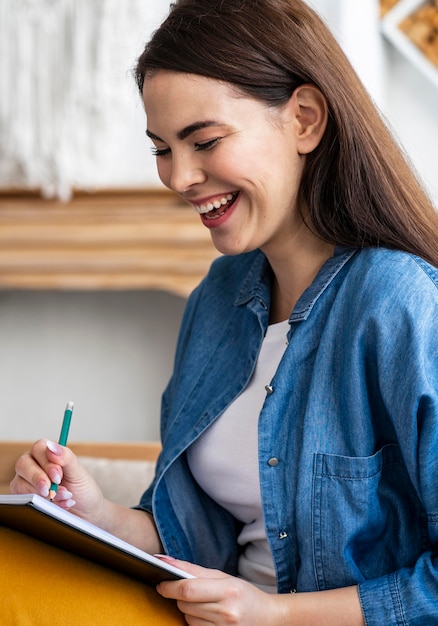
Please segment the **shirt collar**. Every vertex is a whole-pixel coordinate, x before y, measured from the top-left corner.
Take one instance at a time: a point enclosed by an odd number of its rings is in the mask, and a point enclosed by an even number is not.
[[[306,320],[317,301],[343,267],[357,251],[357,249],[343,246],[336,246],[332,257],[326,261],[311,284],[302,294],[290,316],[290,322]],[[235,302],[236,306],[242,305],[257,297],[265,306],[269,307],[271,276],[271,270],[266,256],[258,250],[250,254],[254,255],[254,259],[247,274],[243,285]]]

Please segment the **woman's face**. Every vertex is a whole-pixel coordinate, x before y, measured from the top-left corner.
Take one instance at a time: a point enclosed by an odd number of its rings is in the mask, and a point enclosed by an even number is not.
[[[146,80],[143,92],[147,121],[147,133],[154,145],[159,176],[164,185],[178,194],[197,211],[203,224],[209,229],[215,246],[223,254],[235,254],[261,248],[268,256],[270,250],[285,245],[298,235],[303,223],[296,206],[296,197],[305,157],[298,153],[296,123],[288,108],[269,108],[261,102],[233,91],[229,84],[201,76],[161,70]]]

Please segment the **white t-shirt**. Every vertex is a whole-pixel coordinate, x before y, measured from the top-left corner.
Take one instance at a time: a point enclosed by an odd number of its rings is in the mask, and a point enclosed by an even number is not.
[[[202,489],[240,521],[244,524],[237,541],[242,548],[238,566],[238,575],[267,591],[275,593],[277,589],[275,568],[266,536],[262,509],[259,476],[258,451],[258,418],[266,396],[266,387],[273,377],[287,345],[286,336],[290,326],[287,320],[268,327],[261,349],[254,373],[247,387],[228,409],[207,430],[188,450],[188,460],[191,471]]]

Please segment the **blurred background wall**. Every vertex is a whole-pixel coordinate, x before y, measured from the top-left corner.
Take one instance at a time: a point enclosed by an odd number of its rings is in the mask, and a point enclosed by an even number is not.
[[[1,0],[0,13],[0,189],[40,189],[44,195],[68,200],[74,188],[89,190],[114,188],[139,189],[160,187],[148,142],[144,136],[145,122],[142,107],[130,71],[147,38],[168,11],[169,0],[157,0]],[[176,337],[185,299],[169,293],[150,291],[107,292],[31,291],[8,290],[0,292],[0,439],[16,439],[44,437],[56,438],[65,403],[72,398],[77,407],[70,435],[73,440],[128,440],[157,439],[160,395],[170,374]],[[312,0],[311,4],[321,13],[339,40],[438,205],[437,149],[438,141],[438,88],[381,35],[378,0]]]

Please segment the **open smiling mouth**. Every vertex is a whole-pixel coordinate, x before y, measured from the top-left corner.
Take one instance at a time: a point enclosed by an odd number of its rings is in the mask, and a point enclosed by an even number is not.
[[[206,205],[193,205],[195,209],[198,213],[202,215],[203,219],[209,220],[213,220],[217,219],[223,215],[229,210],[236,200],[240,192],[233,192],[235,193],[230,193],[223,197],[218,199],[213,202],[204,204]]]

